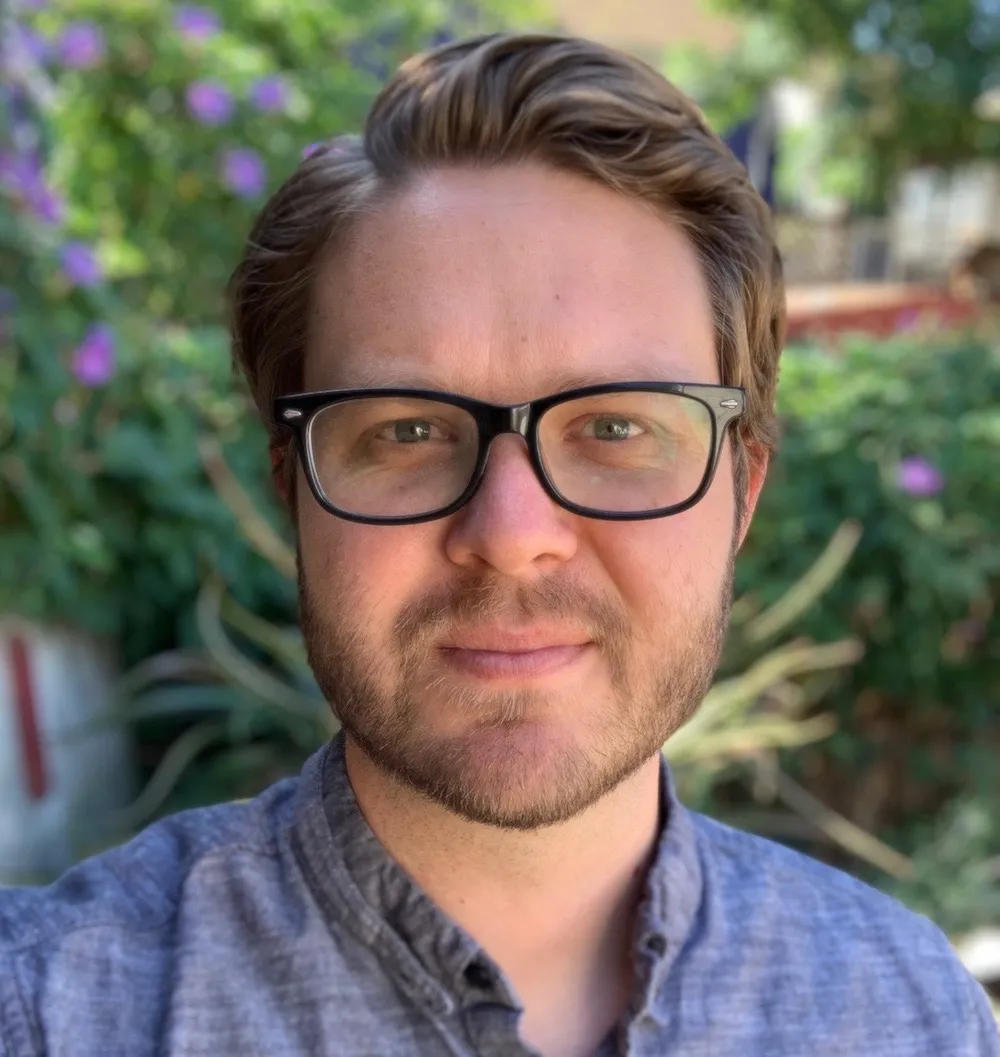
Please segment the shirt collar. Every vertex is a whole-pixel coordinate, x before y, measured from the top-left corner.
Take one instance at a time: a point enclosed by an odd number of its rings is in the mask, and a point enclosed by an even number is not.
[[[424,999],[444,1012],[468,989],[467,971],[472,963],[496,968],[476,941],[445,915],[385,850],[365,820],[353,792],[344,763],[344,735],[340,734],[307,761],[300,778],[293,831],[296,852],[318,903],[332,925],[350,930],[361,942],[379,950],[406,975]],[[689,937],[700,906],[704,883],[695,830],[690,814],[677,797],[675,783],[665,759],[662,763],[663,824],[636,924],[635,957],[638,979],[633,1011],[640,1012]],[[497,970],[495,1000],[518,1003],[502,974]]]

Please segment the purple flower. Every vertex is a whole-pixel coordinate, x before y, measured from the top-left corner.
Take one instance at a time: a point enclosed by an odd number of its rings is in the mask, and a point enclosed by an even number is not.
[[[104,33],[96,23],[80,21],[67,25],[58,39],[56,47],[59,60],[66,67],[77,69],[90,69],[100,64],[104,59],[106,47]]]
[[[32,188],[27,197],[28,204],[33,213],[40,219],[54,225],[61,224],[65,214],[65,205],[62,199],[42,181]]]
[[[61,251],[60,258],[63,271],[70,282],[77,286],[86,287],[97,285],[103,279],[103,271],[91,248],[83,242],[73,241],[65,243]]]
[[[63,203],[46,184],[40,158],[36,151],[22,152],[5,151],[0,153],[0,185],[18,197],[36,216],[50,223],[59,223],[63,215]]]
[[[287,87],[282,78],[275,76],[270,76],[258,80],[251,89],[250,96],[251,103],[258,109],[262,111],[271,112],[283,110],[287,102]]]
[[[211,10],[193,5],[181,5],[177,10],[174,17],[174,24],[179,33],[190,41],[200,42],[208,39],[219,32],[220,24],[217,15]]]
[[[108,383],[115,373],[115,342],[113,330],[105,324],[97,324],[90,327],[81,343],[73,352],[71,370],[78,382],[90,388],[100,387]]]
[[[902,459],[897,469],[897,483],[900,490],[914,497],[930,497],[940,492],[944,486],[943,474],[931,463],[919,455]]]
[[[0,156],[0,184],[7,190],[23,195],[27,186],[32,182],[40,178],[40,162],[36,153],[32,152],[24,153],[17,153],[13,151],[1,151]]]
[[[247,149],[232,149],[224,152],[221,159],[220,176],[223,184],[239,197],[252,198],[257,196],[266,188],[267,174],[263,160],[255,151]]]
[[[14,24],[12,38],[15,49],[19,49],[26,53],[31,59],[37,63],[45,62],[50,52],[50,44],[40,32],[32,27]]]
[[[231,118],[234,108],[233,98],[227,89],[218,83],[201,81],[192,83],[187,89],[186,96],[188,107],[194,117],[202,124],[211,126],[223,124]]]
[[[14,191],[23,192],[42,177],[42,159],[36,150],[0,151],[0,182]]]

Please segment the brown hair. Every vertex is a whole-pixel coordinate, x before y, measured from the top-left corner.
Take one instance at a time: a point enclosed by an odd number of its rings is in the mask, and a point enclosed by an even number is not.
[[[747,479],[747,450],[771,454],[777,441],[774,401],[785,316],[782,270],[766,205],[754,189],[744,168],[709,127],[693,102],[652,68],[620,52],[586,40],[535,34],[482,36],[447,45],[405,61],[374,101],[361,136],[336,137],[305,160],[266,204],[254,226],[231,284],[234,360],[242,370],[274,444],[284,436],[270,406],[274,396],[301,389],[308,297],[321,250],[346,232],[352,220],[404,186],[418,172],[449,165],[498,165],[533,160],[595,180],[625,195],[654,204],[688,235],[700,258],[713,308],[717,351],[723,383],[747,387],[748,412],[739,420],[734,448],[738,499],[742,501]]]

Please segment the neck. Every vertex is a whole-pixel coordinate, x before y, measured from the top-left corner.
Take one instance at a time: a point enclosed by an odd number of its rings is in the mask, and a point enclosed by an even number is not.
[[[531,1014],[532,996],[551,1005],[587,1005],[607,1031],[624,1009],[631,984],[630,955],[635,916],[660,828],[660,759],[656,755],[599,802],[568,821],[532,831],[505,830],[465,820],[387,776],[348,737],[345,749],[348,774],[362,813],[383,846],[443,912],[475,938],[505,972]],[[552,995],[552,981],[562,981],[565,993],[558,999]]]

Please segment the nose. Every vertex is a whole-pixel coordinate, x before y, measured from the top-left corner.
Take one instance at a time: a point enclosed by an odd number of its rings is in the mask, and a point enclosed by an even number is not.
[[[577,546],[577,536],[573,526],[574,516],[557,505],[544,490],[536,475],[524,439],[517,435],[505,434],[496,438],[491,446],[483,479],[471,500],[450,520],[445,547],[449,560],[462,567],[482,571],[487,568],[507,576],[528,579],[547,573],[574,556]]]

